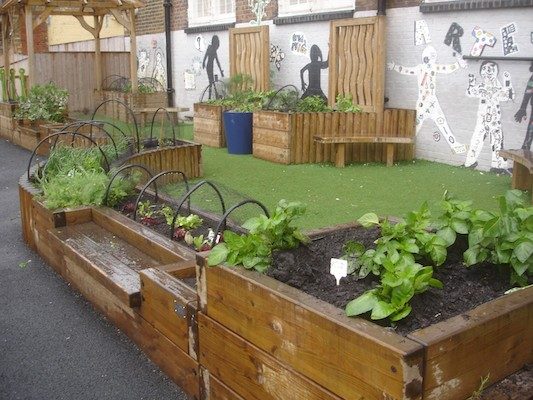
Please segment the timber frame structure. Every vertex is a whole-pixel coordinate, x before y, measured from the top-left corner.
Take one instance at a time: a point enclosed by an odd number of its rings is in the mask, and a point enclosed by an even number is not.
[[[135,14],[135,9],[144,7],[144,3],[138,0],[5,0],[0,7],[0,13],[2,20],[3,61],[6,69],[10,66],[9,51],[9,33],[13,26],[13,14],[23,9],[26,32],[28,57],[28,87],[31,88],[35,81],[35,56],[33,30],[44,22],[50,15],[68,15],[76,17],[83,28],[91,33],[95,41],[95,66],[96,90],[100,92],[102,84],[102,69],[100,45],[100,36],[104,15],[111,14],[130,34],[130,64],[132,88],[132,92],[136,93],[138,89],[136,49]],[[88,23],[85,17],[93,17],[93,24]]]

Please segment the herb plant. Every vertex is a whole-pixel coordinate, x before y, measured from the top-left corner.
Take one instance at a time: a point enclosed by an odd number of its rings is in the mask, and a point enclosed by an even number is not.
[[[351,93],[345,96],[339,94],[336,99],[335,111],[342,112],[360,113],[362,111],[361,107],[353,103],[352,97]]]
[[[318,96],[310,96],[301,100],[298,104],[296,108],[296,112],[329,112],[333,110],[328,106],[326,102],[322,97]]]

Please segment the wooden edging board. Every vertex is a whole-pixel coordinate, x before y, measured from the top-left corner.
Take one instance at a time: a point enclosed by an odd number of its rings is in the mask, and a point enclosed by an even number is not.
[[[223,111],[225,111],[224,107],[220,106],[202,103],[194,103],[194,140],[201,144],[217,148],[226,147],[226,141],[223,123]]]
[[[490,383],[497,382],[533,360],[533,288],[528,288],[496,299],[460,316],[412,333],[407,338],[359,318],[347,318],[344,311],[266,276],[239,268],[207,267],[205,256],[199,255],[197,259],[198,300],[201,312],[239,337],[249,346],[254,346],[272,356],[289,370],[294,370],[342,398],[455,400],[466,398],[479,387],[480,378],[490,375]],[[240,395],[238,384],[222,380],[225,384]],[[266,377],[262,385],[271,384]]]
[[[45,259],[49,265],[75,288],[112,322],[134,341],[155,363],[193,399],[200,399],[199,385],[198,340],[196,292],[177,278],[193,278],[195,273],[192,253],[166,238],[154,233],[110,209],[86,207],[50,211],[34,197],[39,193],[24,176],[20,179],[19,186],[22,226],[25,241]],[[80,255],[74,254],[56,233],[57,229],[87,222],[99,223],[127,242],[135,243],[139,248],[157,257],[161,263],[169,263],[157,268],[143,270],[140,274],[141,288],[141,306],[132,308],[92,274],[80,260]],[[181,259],[189,261],[174,262]]]

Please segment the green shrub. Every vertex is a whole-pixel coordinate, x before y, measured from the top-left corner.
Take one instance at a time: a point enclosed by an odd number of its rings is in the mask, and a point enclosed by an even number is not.
[[[64,122],[67,114],[68,93],[65,89],[61,89],[53,83],[42,85],[35,85],[30,90],[27,99],[19,103],[19,107],[14,116],[19,119],[27,119],[31,121],[42,120],[54,122]]]

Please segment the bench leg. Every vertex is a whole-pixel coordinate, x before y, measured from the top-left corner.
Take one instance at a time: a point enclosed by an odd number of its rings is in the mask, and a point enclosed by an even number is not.
[[[389,142],[386,146],[386,163],[387,167],[389,167],[393,165],[394,161],[394,144],[390,143]]]
[[[335,153],[336,151],[335,158],[335,166],[339,168],[341,168],[345,167],[345,144],[343,143],[338,143],[336,144],[335,145]]]
[[[513,166],[512,183],[512,188],[514,189],[527,190],[531,190],[530,174],[528,168],[514,160]]]

